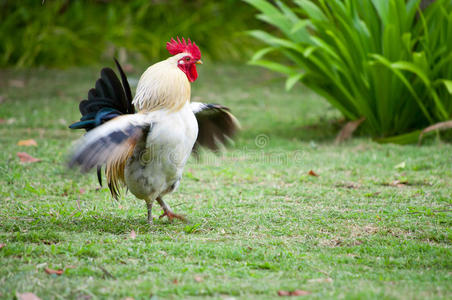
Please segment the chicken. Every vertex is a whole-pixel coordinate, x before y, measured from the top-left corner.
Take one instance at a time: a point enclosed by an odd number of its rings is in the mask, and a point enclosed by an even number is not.
[[[80,121],[70,125],[72,129],[86,129],[87,133],[75,144],[69,160],[69,167],[80,167],[82,172],[87,172],[96,166],[99,183],[102,184],[101,169],[104,165],[108,186],[114,199],[119,197],[121,186],[125,185],[132,194],[146,202],[148,223],[153,223],[152,210],[155,199],[165,212],[160,217],[166,216],[171,221],[175,218],[185,220],[182,215],[175,214],[164,200],[163,196],[176,190],[180,182],[184,168],[191,153],[197,150],[200,145],[215,151],[230,140],[239,127],[239,123],[226,107],[219,105],[190,102],[190,82],[194,82],[198,77],[196,65],[202,63],[200,50],[193,41],[178,38],[167,43],[167,49],[172,56],[149,67],[141,76],[133,100],[127,79],[119,63],[115,61],[120,74],[122,83],[111,68],[103,68],[94,88],[89,91],[87,100],[82,100],[79,106],[82,117]]]

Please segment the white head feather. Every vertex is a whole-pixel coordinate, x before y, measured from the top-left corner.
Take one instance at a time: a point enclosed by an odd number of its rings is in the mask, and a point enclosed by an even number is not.
[[[161,109],[167,109],[171,111],[176,111],[183,107],[186,102],[190,101],[190,83],[184,72],[178,68],[178,61],[183,57],[187,55],[186,53],[180,53],[165,60],[157,63],[149,67],[142,75],[139,81],[133,103],[137,111],[151,111]]]

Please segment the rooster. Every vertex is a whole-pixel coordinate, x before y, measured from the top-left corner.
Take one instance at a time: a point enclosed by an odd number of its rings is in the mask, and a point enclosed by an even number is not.
[[[125,185],[132,194],[146,202],[148,224],[153,224],[152,209],[155,199],[162,208],[164,213],[159,218],[166,216],[171,222],[174,218],[185,220],[184,216],[175,214],[164,200],[163,196],[174,191],[179,185],[185,165],[191,153],[196,152],[200,145],[215,151],[230,140],[239,127],[239,123],[226,107],[220,105],[190,102],[191,85],[198,77],[196,65],[202,64],[200,51],[197,45],[189,39],[172,39],[165,46],[172,56],[149,67],[141,76],[133,99],[127,78],[119,63],[115,60],[121,78],[121,82],[111,68],[103,68],[94,88],[88,92],[88,99],[81,101],[79,107],[82,117],[80,121],[70,125],[71,129],[84,129],[88,132],[75,144],[69,160],[69,167],[79,167],[83,173],[97,167],[98,182],[102,185],[101,167],[105,165],[105,173],[109,189],[114,198],[119,198],[121,186]]]

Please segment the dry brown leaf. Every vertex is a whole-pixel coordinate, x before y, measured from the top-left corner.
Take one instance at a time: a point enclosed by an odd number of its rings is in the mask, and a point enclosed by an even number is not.
[[[131,239],[135,239],[136,238],[136,234],[134,230],[132,228],[132,232],[131,230],[129,237],[130,236]]]
[[[408,181],[404,181],[397,180],[393,181],[390,185],[396,187],[405,187],[408,183]]]
[[[21,140],[16,144],[19,146],[37,146],[37,142],[33,139],[28,139],[26,140]]]
[[[278,292],[278,296],[305,296],[311,294],[311,292],[302,290],[289,291],[285,291],[281,290],[279,291]]]
[[[333,282],[332,278],[315,278],[317,279],[312,279],[308,280],[308,283],[331,283]]]
[[[24,293],[16,293],[16,296],[18,300],[42,300],[39,297],[32,293],[28,292]]]
[[[308,175],[318,177],[319,175],[315,172],[312,170],[311,169],[308,173]]]
[[[62,275],[64,272],[65,271],[61,269],[57,270],[46,268],[43,270],[48,274],[52,275],[53,274],[58,275]]]
[[[20,88],[25,86],[25,82],[22,80],[9,80],[9,84],[10,86]]]
[[[418,139],[418,145],[420,145],[424,134],[437,130],[441,130],[452,129],[452,120],[448,121],[437,123],[428,127],[421,131],[421,132]]]
[[[0,243],[0,249],[1,249],[7,245],[3,243]]]
[[[334,186],[339,187],[351,189],[356,189],[360,188],[361,185],[359,183],[349,182],[342,182],[344,183],[339,183]]]
[[[176,278],[172,280],[172,283],[176,285],[179,283],[179,282],[177,278]]]
[[[296,290],[292,292],[291,291],[291,296],[303,296],[311,294],[311,292],[303,290]]]
[[[355,130],[365,121],[365,117],[360,118],[360,119],[348,122],[345,125],[341,130],[337,136],[335,140],[336,145],[341,143],[350,138]]]
[[[33,157],[27,153],[25,152],[17,152],[16,154],[19,158],[21,163],[32,163],[39,162],[42,160]]]
[[[278,292],[278,296],[290,296],[290,292],[281,290],[279,291]]]
[[[203,281],[204,280],[203,277],[202,277],[199,275],[195,275],[194,278],[195,281],[198,282],[198,283]]]

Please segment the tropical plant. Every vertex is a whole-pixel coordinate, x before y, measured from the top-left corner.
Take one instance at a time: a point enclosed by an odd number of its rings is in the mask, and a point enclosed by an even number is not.
[[[413,142],[419,137],[420,129],[432,124],[451,119],[452,113],[452,0],[437,0],[423,11],[419,7],[421,0],[294,0],[289,5],[277,0],[273,4],[264,0],[244,0],[260,11],[257,18],[279,29],[279,36],[258,30],[250,31],[251,35],[269,45],[252,56],[251,63],[287,75],[286,87],[290,89],[296,82],[300,81],[323,96],[349,120],[365,119],[362,127],[380,141]],[[286,57],[282,62],[275,61],[275,53]],[[271,55],[274,59],[265,59]]]
[[[101,58],[109,58],[120,53],[125,53],[130,57],[144,59],[149,62],[158,60],[167,55],[164,42],[177,35],[193,38],[203,51],[203,56],[218,60],[240,60],[252,53],[251,49],[255,42],[250,40],[248,36],[241,34],[250,24],[249,16],[254,10],[240,0],[212,1],[204,0],[186,1],[182,0],[162,1],[138,0],[125,1],[113,0],[80,0],[76,1],[62,0],[43,1],[39,0],[7,1],[0,1],[0,66],[11,66],[26,67],[40,65],[58,67],[98,63]]]

